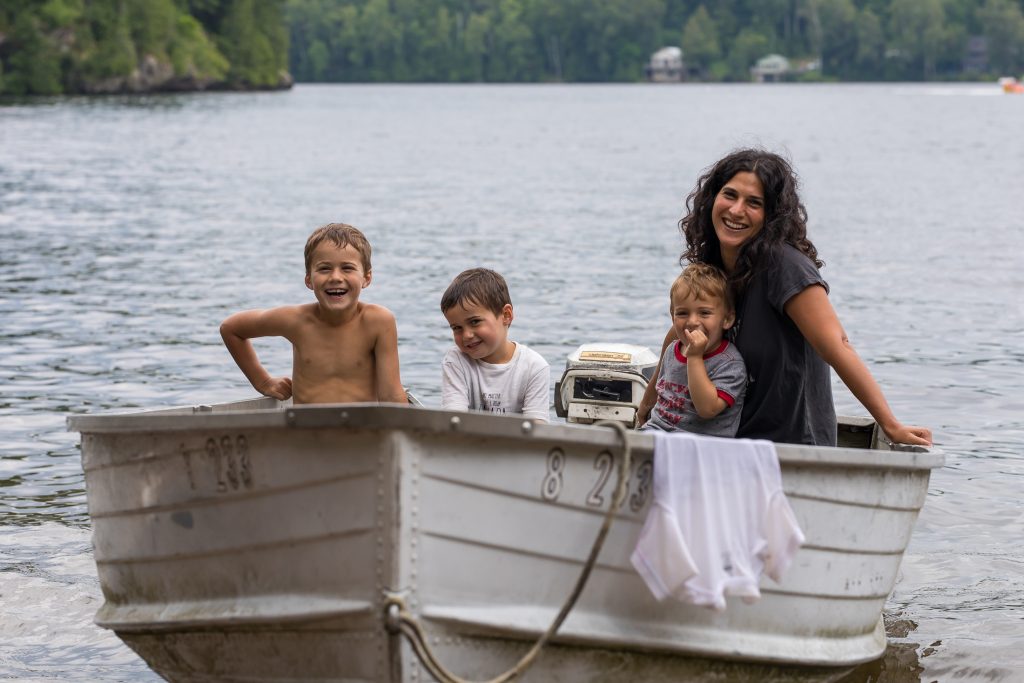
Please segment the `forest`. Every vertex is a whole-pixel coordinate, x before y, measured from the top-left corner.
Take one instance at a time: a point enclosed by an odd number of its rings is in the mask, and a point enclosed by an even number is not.
[[[681,46],[690,78],[708,81],[749,81],[751,65],[766,54],[780,54],[795,62],[814,65],[794,77],[801,80],[860,81],[979,80],[1024,73],[1024,0],[528,0],[5,0],[0,6],[0,94],[33,94],[287,87],[293,79],[306,82],[626,82],[642,80],[649,55],[662,46]]]
[[[290,86],[291,78],[288,72],[288,28],[284,20],[284,0],[1,0],[0,5],[0,93],[10,95],[76,93],[104,93],[220,89],[268,89]]]
[[[285,7],[290,34],[290,69],[299,81],[450,81],[461,82],[550,81],[589,82],[642,80],[648,56],[661,46],[681,46],[688,70],[704,81],[749,81],[751,66],[762,56],[776,52],[792,60],[820,63],[820,69],[803,74],[802,78],[845,81],[973,79],[1020,74],[1024,69],[1024,0],[288,0]]]

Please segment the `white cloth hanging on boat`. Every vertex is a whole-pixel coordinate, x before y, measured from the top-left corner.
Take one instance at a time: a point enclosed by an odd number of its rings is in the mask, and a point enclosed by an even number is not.
[[[752,603],[760,598],[759,581],[762,572],[778,582],[805,538],[782,489],[780,468],[774,444],[770,441],[711,437],[682,432],[655,432],[653,502],[630,560],[658,601],[669,597],[724,611],[728,594]]]

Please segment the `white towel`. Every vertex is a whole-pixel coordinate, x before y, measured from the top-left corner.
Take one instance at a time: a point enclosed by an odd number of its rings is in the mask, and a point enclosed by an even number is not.
[[[751,603],[760,598],[758,585],[762,571],[778,583],[804,538],[783,491],[779,464],[774,444],[769,441],[710,437],[681,432],[655,432],[653,501],[631,561],[658,601],[670,597],[724,611],[726,595],[738,596]]]

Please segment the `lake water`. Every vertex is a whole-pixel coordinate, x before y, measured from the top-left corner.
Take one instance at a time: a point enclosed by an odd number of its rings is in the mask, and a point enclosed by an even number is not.
[[[506,274],[516,308],[512,337],[537,349],[558,373],[571,349],[587,341],[624,341],[657,347],[668,325],[667,294],[682,244],[675,225],[698,172],[734,147],[756,143],[788,154],[801,174],[810,225],[841,320],[902,421],[931,426],[948,465],[936,473],[888,611],[892,647],[885,660],[844,674],[843,681],[1024,681],[1024,517],[1021,502],[1024,468],[1024,97],[1003,96],[994,84],[916,85],[299,86],[290,92],[121,98],[66,98],[0,105],[0,679],[139,682],[157,679],[129,649],[90,622],[101,601],[92,558],[77,435],[65,431],[68,414],[235,400],[254,394],[219,341],[218,322],[234,310],[313,300],[303,285],[302,247],[309,232],[322,222],[345,221],[363,228],[374,247],[374,280],[364,299],[390,307],[398,317],[403,380],[429,404],[439,405],[439,361],[451,341],[437,303],[450,278],[466,267],[486,265]],[[273,371],[288,373],[291,352],[281,339],[256,345]],[[840,384],[836,404],[842,414],[865,414]]]

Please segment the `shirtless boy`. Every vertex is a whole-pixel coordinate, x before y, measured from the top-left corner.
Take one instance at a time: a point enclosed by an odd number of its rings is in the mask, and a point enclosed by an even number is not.
[[[315,295],[316,303],[239,312],[224,320],[219,329],[225,344],[237,364],[255,389],[264,395],[283,400],[293,397],[293,403],[408,402],[400,380],[396,321],[392,313],[382,306],[359,302],[360,292],[371,283],[371,247],[362,232],[350,225],[333,223],[318,228],[308,238],[305,249],[306,285]],[[278,336],[288,339],[293,347],[293,376],[272,377],[259,361],[250,338]]]

